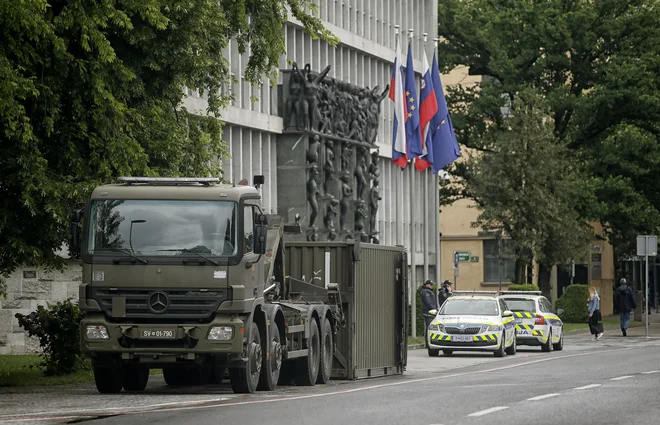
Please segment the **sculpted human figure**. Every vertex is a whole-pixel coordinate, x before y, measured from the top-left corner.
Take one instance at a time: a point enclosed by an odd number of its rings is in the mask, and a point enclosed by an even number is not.
[[[340,179],[342,183],[342,196],[340,204],[340,228],[342,231],[346,230],[345,225],[345,221],[353,191],[350,185],[350,179],[348,175],[341,175]]]
[[[370,191],[369,199],[370,203],[370,211],[369,226],[372,236],[377,234],[376,227],[376,217],[379,205],[379,202],[382,198],[380,192],[379,185],[379,181],[380,180],[376,179],[373,181],[373,185]]]
[[[308,167],[318,163],[318,150],[321,144],[318,135],[314,135],[311,140],[308,149],[306,153],[306,159],[308,163]]]
[[[324,185],[324,191],[327,196],[329,194],[329,190],[330,184],[334,179],[335,170],[334,167],[335,156],[334,151],[334,144],[332,140],[326,140],[326,156],[324,166],[324,172],[325,176]]]
[[[299,76],[303,77],[303,96],[304,100],[302,114],[303,112],[304,129],[314,129],[318,128],[318,108],[319,86],[320,81],[327,75],[331,68],[329,64],[321,73],[315,76],[310,71],[305,79],[301,72]]]
[[[318,186],[316,180],[318,174],[318,170],[316,166],[312,166],[310,169],[310,174],[309,178],[307,182],[307,200],[309,203],[312,210],[310,217],[309,226],[313,227],[316,218],[319,210],[317,196],[318,198]]]
[[[360,152],[357,159],[358,163],[354,171],[354,175],[356,179],[357,183],[357,195],[358,199],[363,199],[363,194],[365,189],[367,185],[367,180],[365,176],[366,169],[366,165],[364,155],[361,153],[364,148],[360,148]]]
[[[292,67],[292,71],[290,75],[288,93],[285,105],[285,111],[283,119],[283,126],[286,131],[289,127],[291,122],[291,117],[295,112],[296,121],[298,129],[300,129],[301,121],[302,93],[305,77],[298,67],[296,62],[293,62]]]

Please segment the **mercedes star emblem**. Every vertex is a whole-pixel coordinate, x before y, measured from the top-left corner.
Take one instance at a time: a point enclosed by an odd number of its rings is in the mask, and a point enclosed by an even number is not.
[[[169,302],[168,298],[166,294],[162,292],[156,292],[151,294],[148,300],[148,304],[151,311],[158,314],[165,312],[168,308]]]

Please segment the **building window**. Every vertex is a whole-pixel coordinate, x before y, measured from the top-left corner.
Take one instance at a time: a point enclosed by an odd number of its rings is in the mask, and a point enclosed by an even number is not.
[[[484,283],[499,283],[500,279],[499,271],[498,240],[483,240],[484,256]],[[510,241],[504,239],[501,244],[502,250],[502,257],[501,278],[503,283],[509,283],[513,281],[515,277],[515,261],[510,252]]]

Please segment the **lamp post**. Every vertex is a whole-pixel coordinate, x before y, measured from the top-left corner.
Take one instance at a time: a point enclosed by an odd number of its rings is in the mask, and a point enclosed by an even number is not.
[[[132,252],[134,252],[134,250],[132,246],[132,234],[133,224],[138,223],[144,223],[147,221],[145,220],[131,220],[131,222],[129,232],[129,245]]]

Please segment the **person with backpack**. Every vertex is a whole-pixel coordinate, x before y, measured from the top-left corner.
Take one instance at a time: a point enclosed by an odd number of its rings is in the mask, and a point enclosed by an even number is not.
[[[619,287],[615,290],[615,304],[620,316],[620,326],[623,337],[627,336],[627,329],[630,324],[630,315],[631,311],[637,308],[632,288],[629,287],[625,278],[621,278]]]

